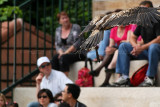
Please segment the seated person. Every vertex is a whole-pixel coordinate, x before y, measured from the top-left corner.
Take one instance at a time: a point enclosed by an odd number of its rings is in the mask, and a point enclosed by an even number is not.
[[[41,89],[38,93],[37,97],[38,99],[39,104],[40,102],[40,107],[42,106],[43,107],[59,107],[54,103],[54,99],[52,93],[49,89]]]
[[[100,42],[98,50],[99,57],[100,61],[101,59],[102,61],[105,54],[105,49],[109,44],[109,42],[110,30],[105,30],[104,32],[104,36],[102,41]],[[87,58],[88,58],[94,61],[97,61],[96,51],[94,50],[92,50],[87,53]]]
[[[129,63],[131,59],[130,57],[131,57],[135,59],[147,59],[149,64],[148,68],[144,82],[139,85],[142,86],[153,86],[154,84],[154,78],[157,72],[158,62],[160,59],[160,22],[154,24],[153,27],[148,27],[138,26],[134,32],[134,34],[133,32],[130,39],[130,43],[124,43],[120,46],[118,56],[117,64],[116,69],[116,73],[117,73],[121,75],[119,79],[115,82],[116,85],[120,86],[128,83],[129,79]],[[150,1],[142,1],[140,4],[141,7],[153,7],[152,2]],[[141,35],[142,38],[144,42],[144,44],[140,44],[137,42],[136,42],[139,35]],[[123,63],[123,68],[122,66]],[[121,54],[122,53],[124,54]]]
[[[82,103],[77,100],[80,94],[80,90],[81,91],[79,86],[75,84],[66,84],[66,86],[63,92],[62,93],[62,100],[70,105],[70,107],[88,107],[86,105]]]
[[[54,98],[54,103],[57,104],[58,107],[63,101],[62,100],[62,92],[58,93],[57,93]]]
[[[65,74],[59,71],[53,70],[51,67],[51,63],[49,59],[47,58],[49,57],[44,56],[42,57],[40,57],[37,61],[37,67],[38,67],[40,72],[36,78],[36,92],[38,93],[40,89],[49,89],[52,93],[53,97],[54,96],[58,93],[63,91],[65,87],[65,84],[69,83],[73,83]],[[35,107],[36,105],[36,107],[40,104],[37,102],[33,102],[29,103],[27,107]]]
[[[111,73],[107,71],[113,71],[115,67],[117,58],[117,54],[114,54],[118,52],[117,50],[119,45],[121,42],[125,42],[129,41],[129,36],[131,29],[133,25],[129,25],[127,26],[118,26],[111,29],[110,37],[110,41],[109,45],[106,49],[106,54],[102,62],[98,68],[97,68],[93,71],[89,72],[90,74],[94,76],[98,76],[101,70],[105,65],[107,69],[106,71],[106,75],[105,80],[102,84],[101,86],[104,87],[102,86],[107,86],[109,83],[109,79],[111,75]]]
[[[71,23],[69,18],[66,12],[62,12],[57,15],[57,16],[59,23],[61,26],[56,29],[55,38],[55,45],[57,53],[57,54],[53,56],[51,63],[52,63],[52,68],[56,70],[58,70],[64,72],[68,77],[69,69],[69,65],[77,61],[81,60],[85,60],[85,57],[86,55],[82,53],[74,53],[81,44],[81,42],[83,39],[84,38],[77,36],[80,34],[81,30],[79,25]]]

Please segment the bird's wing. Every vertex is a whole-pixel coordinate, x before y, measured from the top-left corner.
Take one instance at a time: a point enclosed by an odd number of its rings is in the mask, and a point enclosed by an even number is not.
[[[94,30],[88,38],[84,41],[80,47],[81,50],[87,50],[92,48],[93,47],[97,46],[98,43],[103,39],[103,35],[104,31],[103,30],[99,31],[100,30]]]
[[[80,34],[79,36],[83,36],[85,32],[89,32],[93,30],[94,28],[95,30],[96,24],[96,23],[102,19],[105,15],[106,14],[102,14],[102,15],[97,16],[94,18],[93,19],[84,29]]]
[[[104,22],[102,26],[101,24],[101,29],[108,29],[116,26],[123,25],[125,26],[131,24],[135,24],[140,25],[145,27],[150,26],[148,27],[152,27],[153,22],[154,23],[158,23],[158,22],[160,19],[160,12],[158,12],[156,8],[139,7],[138,7],[134,7],[136,8],[131,8],[126,10],[115,13],[113,13],[112,17],[108,18],[110,19],[107,19],[105,23]]]
[[[133,8],[132,8],[115,13],[108,14],[103,16],[104,17],[95,18],[94,20],[90,22],[88,26],[81,32],[87,32],[92,30],[92,34],[84,41],[80,48],[83,49],[89,49],[96,46],[103,38],[103,34],[104,30],[109,29],[116,26],[123,25],[125,26],[131,24],[135,24],[140,25],[146,27],[148,26],[151,27],[153,26],[153,23],[157,23],[160,22],[160,12],[157,11],[157,8],[138,7],[137,7]],[[96,18],[96,21],[93,21],[95,20]]]

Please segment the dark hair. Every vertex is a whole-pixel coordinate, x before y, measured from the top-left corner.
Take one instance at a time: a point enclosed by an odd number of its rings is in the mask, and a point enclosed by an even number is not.
[[[57,100],[59,96],[63,96],[62,95],[61,91],[60,93],[58,93],[55,95],[54,100]]]
[[[68,14],[64,11],[63,11],[57,14],[57,16],[58,21],[59,21],[61,16],[68,16]]]
[[[13,106],[14,107],[19,107],[18,103],[14,102],[12,102],[8,104],[7,107]]]
[[[138,5],[147,5],[148,3],[149,7],[153,7],[153,5],[151,1],[143,1]]]
[[[39,98],[40,97],[42,93],[46,93],[50,100],[50,102],[54,102],[54,99],[52,93],[49,89],[41,89],[38,93],[37,98]]]
[[[67,87],[68,85],[68,91],[67,89],[68,93],[71,93],[74,99],[78,99],[79,95],[80,95],[80,91],[81,91],[79,86],[75,84],[66,84]]]

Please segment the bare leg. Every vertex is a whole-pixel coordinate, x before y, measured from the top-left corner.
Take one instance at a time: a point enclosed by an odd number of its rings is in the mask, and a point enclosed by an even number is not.
[[[108,69],[112,69],[116,67],[116,63],[118,55],[118,50],[116,50],[111,62],[108,66]]]

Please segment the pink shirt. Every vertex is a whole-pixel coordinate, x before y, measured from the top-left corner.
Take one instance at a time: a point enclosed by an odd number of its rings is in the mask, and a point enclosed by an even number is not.
[[[110,38],[114,40],[115,44],[119,45],[122,40],[127,40],[127,34],[130,29],[131,31],[132,25],[127,25],[129,26],[125,26],[125,31],[122,37],[118,37],[117,33],[118,27],[118,26],[115,27],[111,29]]]
[[[133,32],[134,32],[137,26],[136,24],[133,24],[131,30]],[[140,35],[137,40],[137,41],[141,41],[142,37]]]

